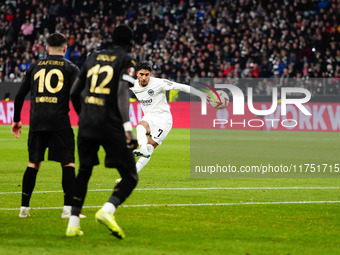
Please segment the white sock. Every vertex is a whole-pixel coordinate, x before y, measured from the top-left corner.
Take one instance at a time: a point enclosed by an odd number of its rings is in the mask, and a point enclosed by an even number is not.
[[[68,226],[69,226],[73,225],[71,226],[79,227],[80,223],[80,218],[78,217],[79,216],[71,215],[69,219]]]
[[[71,206],[68,206],[64,205],[63,210],[64,211],[71,212]]]
[[[148,151],[150,153],[150,157],[151,156],[155,148],[150,144],[147,144],[146,147]]]
[[[137,162],[136,165],[137,173],[139,173],[145,166],[149,161],[152,158],[148,157],[150,158],[141,157]]]
[[[137,131],[137,140],[140,147],[140,149],[144,149],[148,148],[146,146],[147,142],[147,138],[146,134],[147,132],[144,126],[140,125],[138,125],[136,129]]]
[[[112,203],[108,202],[107,202],[103,205],[102,210],[111,214],[112,215],[115,213],[116,209],[116,208]]]
[[[154,148],[151,144],[147,144],[146,147],[147,147],[149,154],[150,152],[150,157],[148,158],[141,157],[137,162],[136,165],[137,173],[139,173],[145,166],[149,161],[151,158],[151,156],[154,150]]]

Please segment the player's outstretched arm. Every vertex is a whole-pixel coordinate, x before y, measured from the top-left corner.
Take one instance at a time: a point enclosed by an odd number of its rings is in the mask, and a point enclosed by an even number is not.
[[[200,98],[201,102],[202,110],[202,114],[206,114],[206,103],[208,99],[207,94],[190,86],[174,82],[171,82],[172,86],[171,90],[172,89],[182,91],[196,96]]]
[[[202,103],[205,102],[203,103],[207,102],[208,98],[207,99],[207,94],[190,86],[184,84],[173,82],[173,84],[172,89],[177,90],[194,95],[198,97],[200,97]]]
[[[204,98],[206,97],[206,93],[203,92],[192,87],[188,85],[183,84],[175,82],[171,82],[173,83],[172,89],[174,90],[178,90],[186,93],[190,93],[191,94],[202,98],[203,96]]]
[[[19,138],[19,137],[21,133],[22,128],[22,124],[20,120],[19,122],[13,122],[12,124],[11,131],[13,135],[17,138]]]

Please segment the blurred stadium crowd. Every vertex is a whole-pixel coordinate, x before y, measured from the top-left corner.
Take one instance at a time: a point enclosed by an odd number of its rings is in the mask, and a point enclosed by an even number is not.
[[[130,25],[135,33],[135,43],[132,52],[137,60],[149,60],[154,64],[155,76],[166,77],[179,82],[188,83],[190,78],[197,77],[205,78],[214,77],[229,79],[234,81],[241,78],[277,78],[280,85],[284,85],[288,78],[296,78],[304,82],[311,78],[330,78],[337,85],[324,89],[312,89],[312,93],[340,93],[339,85],[340,61],[340,27],[339,18],[340,2],[336,0],[330,1],[308,0],[219,0],[201,1],[167,0],[161,1],[139,0],[49,0],[43,1],[7,0],[1,4],[0,15],[0,81],[13,81],[20,82],[26,69],[39,58],[45,57],[47,53],[45,49],[47,36],[55,31],[67,35],[69,48],[66,57],[81,67],[89,53],[109,46],[113,29],[119,24],[124,23]],[[269,94],[264,86],[256,89],[256,94]]]

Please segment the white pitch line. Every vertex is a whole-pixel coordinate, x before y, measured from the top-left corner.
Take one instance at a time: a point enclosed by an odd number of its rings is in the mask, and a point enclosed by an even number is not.
[[[169,207],[178,207],[199,206],[223,206],[244,205],[263,205],[284,204],[311,204],[332,203],[340,203],[340,201],[280,201],[276,202],[250,202],[230,203],[209,203],[189,204],[155,204],[135,205],[122,205],[122,207],[162,207],[160,206]]]
[[[191,190],[265,190],[263,189],[272,190],[288,190],[292,189],[311,190],[316,189],[314,190],[320,189],[318,190],[327,189],[340,189],[340,187],[200,187],[196,188],[136,188],[135,191],[170,191]],[[34,193],[59,193],[64,192],[61,190],[57,190],[59,191],[34,191]],[[111,191],[113,190],[111,189],[95,189],[91,190],[87,190],[90,192]],[[11,194],[21,194],[21,190],[16,192],[0,192],[0,195]]]
[[[340,201],[276,201],[272,202],[250,202],[228,203],[209,203],[187,204],[148,204],[126,205],[122,205],[120,206],[126,208],[139,207],[184,207],[205,206],[224,206],[245,205],[276,205],[297,204],[323,204],[332,203],[330,204],[340,203]],[[31,209],[34,210],[48,210],[61,209],[64,207],[35,207]],[[19,208],[0,208],[0,211],[8,211],[19,210]],[[103,206],[85,206],[82,208],[100,208]]]
[[[144,190],[142,191],[151,190],[155,190],[159,191],[164,190],[259,190],[266,189],[273,190],[292,189],[340,189],[340,187],[200,187],[196,188],[152,188],[134,189],[137,190]]]

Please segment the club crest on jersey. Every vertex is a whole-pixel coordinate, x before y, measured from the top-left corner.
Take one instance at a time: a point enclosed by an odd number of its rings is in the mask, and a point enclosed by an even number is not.
[[[154,90],[150,89],[148,91],[148,95],[153,96],[154,94]]]

